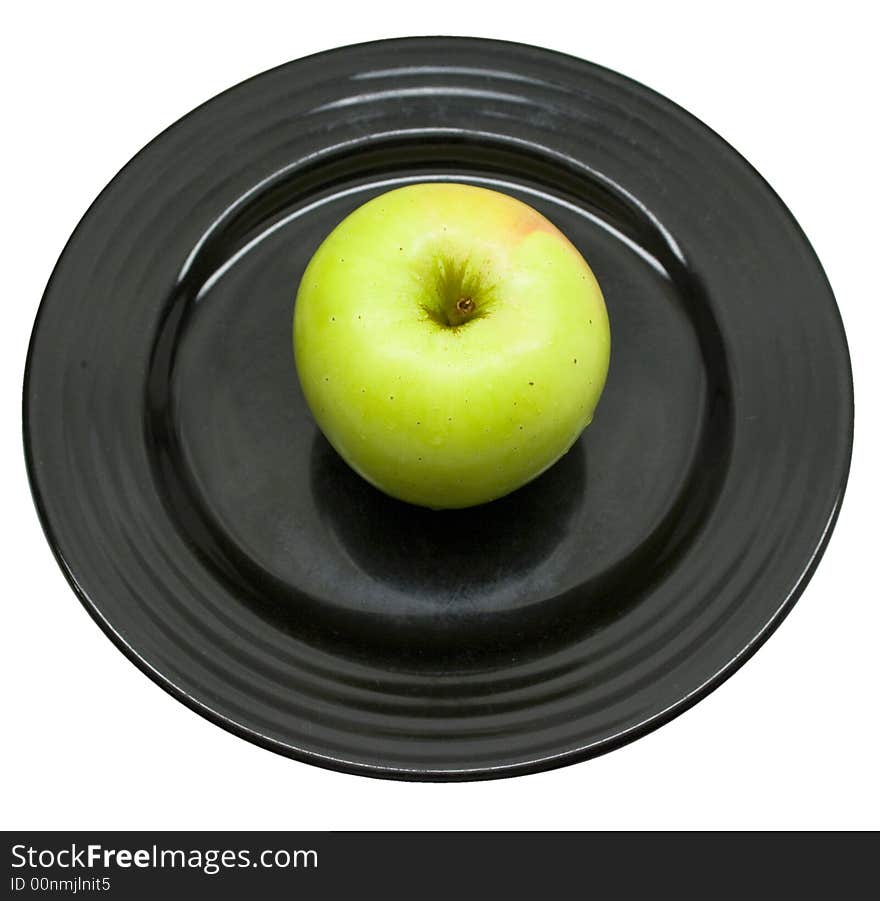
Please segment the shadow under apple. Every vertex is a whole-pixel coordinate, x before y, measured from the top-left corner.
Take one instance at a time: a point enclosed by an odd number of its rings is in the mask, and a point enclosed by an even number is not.
[[[355,473],[342,459],[321,434],[317,433],[311,452],[311,480],[313,496],[320,514],[330,525],[349,558],[366,576],[407,593],[423,614],[426,600],[429,607],[462,603],[472,615],[492,611],[473,609],[502,590],[516,585],[552,553],[567,532],[573,514],[583,498],[586,481],[585,453],[579,443],[541,476],[511,494],[490,503],[461,510],[432,510],[408,504],[383,494]]]

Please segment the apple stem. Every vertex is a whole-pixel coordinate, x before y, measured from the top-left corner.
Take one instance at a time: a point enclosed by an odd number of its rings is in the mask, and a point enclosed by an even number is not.
[[[464,323],[468,321],[476,311],[476,304],[472,297],[468,296],[461,296],[454,305],[454,312],[450,317],[450,325],[456,326]]]
[[[423,308],[430,318],[442,326],[455,329],[482,314],[478,309],[477,303],[471,295],[461,295],[454,303],[450,297],[446,302],[441,301],[438,306],[424,304]],[[453,299],[456,294],[452,294]]]

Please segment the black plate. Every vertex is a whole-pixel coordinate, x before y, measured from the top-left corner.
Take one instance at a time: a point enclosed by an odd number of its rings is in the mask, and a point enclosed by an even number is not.
[[[83,218],[58,262],[41,305],[29,353],[24,400],[26,454],[37,508],[58,560],[87,609],[129,658],[180,701],[244,738],[301,760],[358,773],[412,779],[485,778],[545,769],[605,752],[669,720],[718,685],[752,653],[792,607],[816,565],[838,512],[849,466],[853,419],[849,359],[839,314],[820,264],[790,213],[750,165],[708,128],[671,102],[624,77],[576,59],[521,45],[444,37],[371,43],[320,54],[262,74],[208,101],[155,139],[116,176]],[[290,337],[294,294],[307,259],[330,229],[358,204],[391,187],[425,179],[465,181],[505,191],[537,207],[570,237],[593,266],[607,299],[614,339],[609,380],[594,423],[564,459],[533,484],[494,504],[466,511],[434,513],[387,499],[351,473],[318,433],[297,386]]]

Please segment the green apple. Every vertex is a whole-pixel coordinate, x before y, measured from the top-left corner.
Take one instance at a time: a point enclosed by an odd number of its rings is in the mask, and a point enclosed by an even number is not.
[[[346,217],[319,246],[302,277],[294,309],[294,345],[297,370],[307,402],[325,437],[354,470],[380,490],[402,500],[432,508],[462,508],[501,497],[538,476],[565,453],[591,421],[606,379],[610,350],[609,324],[602,293],[590,267],[569,240],[535,209],[503,193],[457,183],[422,183],[396,189],[370,200]]]

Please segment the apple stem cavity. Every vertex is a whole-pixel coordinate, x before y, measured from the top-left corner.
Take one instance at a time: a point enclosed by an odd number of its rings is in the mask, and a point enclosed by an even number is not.
[[[421,305],[430,318],[441,327],[455,330],[472,320],[486,315],[493,288],[484,284],[479,271],[466,259],[462,260],[441,255],[433,261],[433,277],[427,281],[425,302]]]

